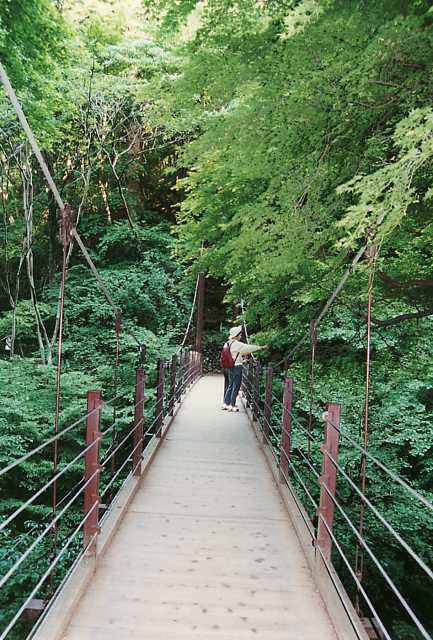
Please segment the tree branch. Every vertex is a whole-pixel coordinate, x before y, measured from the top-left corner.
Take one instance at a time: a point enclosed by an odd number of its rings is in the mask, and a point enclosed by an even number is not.
[[[404,289],[412,287],[433,287],[433,280],[427,279],[414,279],[403,283],[396,280],[387,274],[380,270],[379,276],[384,283],[393,288]]]
[[[371,318],[372,323],[376,325],[381,327],[392,326],[404,321],[413,319],[417,319],[433,315],[433,308],[429,308],[421,311],[401,314],[392,318],[386,319]],[[354,314],[356,316],[365,319],[367,318],[367,314],[360,312],[355,311]]]

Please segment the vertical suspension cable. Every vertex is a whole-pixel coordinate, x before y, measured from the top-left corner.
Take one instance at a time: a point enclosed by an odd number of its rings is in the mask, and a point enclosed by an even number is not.
[[[59,312],[59,322],[55,394],[54,435],[57,436],[59,431],[59,424],[61,405],[61,377],[64,323],[65,287],[68,259],[68,254],[71,238],[70,234],[72,227],[72,214],[70,206],[66,205],[61,213],[59,232],[59,238],[63,246],[62,259],[62,269],[60,289]],[[56,438],[53,445],[53,477],[57,476],[59,457],[59,440]],[[55,518],[57,509],[57,480],[55,480],[52,486],[52,508],[53,518]],[[53,554],[56,555],[57,549],[57,523],[52,528],[53,540]],[[50,581],[52,587],[53,573],[50,574]]]
[[[245,313],[244,302],[242,298],[241,297],[240,303],[241,307],[241,311],[243,318],[243,319],[242,323],[245,335],[246,342],[249,343],[249,337],[247,325],[245,318]]]
[[[311,347],[310,375],[309,394],[309,409],[307,433],[308,458],[311,462],[311,447],[312,435],[311,437],[312,425],[313,410],[315,399],[315,362],[317,342],[317,324],[315,320],[313,320],[310,325]]]
[[[115,400],[113,403],[113,420],[112,441],[111,445],[114,452],[117,442],[117,402],[119,378],[120,352],[120,339],[122,323],[122,318],[121,311],[118,309],[116,313],[115,320],[116,345],[115,352],[114,381],[114,394]],[[111,479],[113,478],[116,472],[116,454],[114,453],[111,459]]]
[[[176,352],[176,354],[180,353],[185,345],[189,334],[194,314],[197,298],[199,286],[199,275],[197,275],[193,300],[190,314],[187,326],[181,343]]]
[[[371,351],[372,305],[375,261],[378,254],[377,245],[371,245],[366,251],[369,261],[368,293],[366,327],[367,337],[365,371],[365,392],[364,409],[363,432],[363,446],[364,450],[361,455],[360,470],[360,477],[359,481],[361,494],[365,496],[366,486],[366,465],[367,461],[365,453],[367,449],[369,441],[369,405],[371,381]],[[360,583],[362,583],[364,571],[364,555],[363,548],[360,542],[363,536],[365,525],[365,501],[361,495],[360,502],[359,524],[358,529],[360,537],[356,544],[355,567],[355,571]],[[356,595],[356,610],[359,616],[361,614],[360,591],[358,587]]]

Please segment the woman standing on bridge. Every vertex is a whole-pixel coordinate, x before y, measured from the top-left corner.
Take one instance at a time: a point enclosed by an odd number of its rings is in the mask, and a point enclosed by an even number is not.
[[[236,405],[237,398],[242,382],[243,365],[245,361],[245,357],[259,350],[267,348],[268,344],[263,346],[242,343],[240,339],[242,332],[242,326],[232,327],[229,333],[229,338],[224,347],[221,359],[225,380],[224,397],[222,409],[234,412],[240,411]],[[230,358],[231,362],[227,362]]]

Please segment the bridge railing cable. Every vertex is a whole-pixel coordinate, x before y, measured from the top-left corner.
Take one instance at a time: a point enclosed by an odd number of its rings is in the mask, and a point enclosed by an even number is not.
[[[316,426],[310,433],[303,421],[308,422],[306,406],[297,408],[291,379],[286,378],[281,382],[273,377],[273,369],[262,370],[259,362],[254,362],[245,367],[242,386],[244,402],[275,462],[281,480],[288,490],[310,536],[317,553],[326,568],[354,629],[358,628],[355,614],[372,620],[379,635],[388,640],[394,640],[394,636],[377,603],[377,595],[369,592],[372,586],[366,586],[352,564],[353,554],[348,546],[348,533],[356,546],[361,547],[376,573],[376,580],[382,580],[390,595],[420,638],[431,640],[431,630],[414,603],[410,602],[410,592],[406,594],[398,579],[391,575],[388,562],[374,548],[374,536],[367,530],[360,531],[353,519],[356,514],[350,507],[353,501],[348,498],[348,493],[360,499],[373,520],[389,535],[394,547],[399,548],[414,562],[421,577],[433,582],[433,570],[419,551],[398,531],[398,527],[374,502],[350,475],[350,470],[339,459],[343,453],[337,449],[344,446],[344,453],[352,459],[354,452],[363,454],[395,487],[403,488],[413,503],[426,510],[428,519],[433,509],[433,503],[350,435],[340,422],[338,405],[330,404],[322,416],[325,423],[323,443],[323,429],[319,432]],[[363,610],[347,608],[347,595],[341,593],[341,582],[335,578],[338,573],[348,591],[352,593],[350,582],[363,601]],[[311,440],[313,448],[307,447]]]
[[[16,459],[4,467],[0,469],[0,477],[4,475],[25,462],[38,453],[47,447],[60,439],[80,425],[86,422],[89,417],[96,413],[100,409],[93,409],[80,417],[70,425],[55,435],[47,439],[42,443],[22,456]],[[125,397],[126,393],[122,393],[104,402],[105,405],[109,405]]]

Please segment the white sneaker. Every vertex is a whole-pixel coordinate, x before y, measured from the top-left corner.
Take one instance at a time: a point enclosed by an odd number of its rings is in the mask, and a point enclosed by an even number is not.
[[[221,410],[229,410],[229,406],[223,403],[221,408],[223,409]]]

